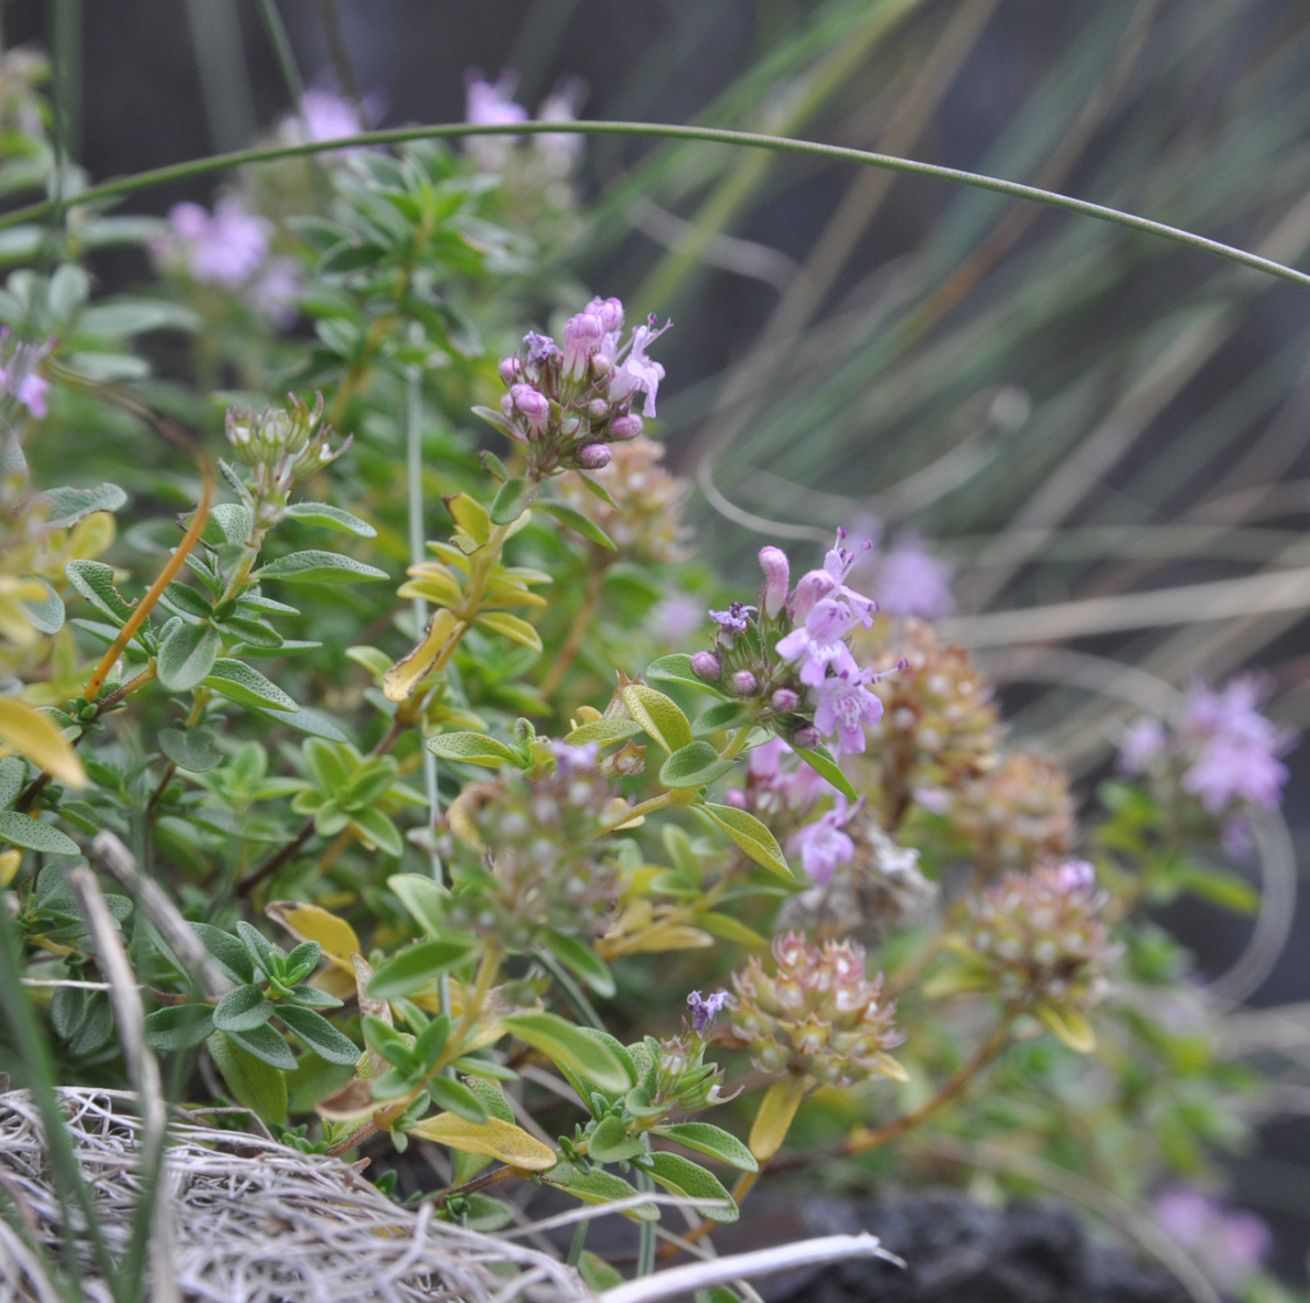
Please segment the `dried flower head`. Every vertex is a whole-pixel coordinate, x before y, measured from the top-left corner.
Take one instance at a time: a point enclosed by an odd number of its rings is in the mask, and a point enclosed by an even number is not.
[[[930,626],[911,620],[897,633],[895,649],[879,650],[874,667],[885,669],[901,660],[905,670],[881,680],[874,689],[883,704],[882,718],[870,728],[871,757],[878,770],[877,785],[888,799],[900,801],[919,789],[952,788],[989,770],[995,762],[999,726],[989,686],[963,647],[941,642]]]
[[[557,482],[557,497],[595,522],[616,545],[618,559],[643,562],[672,563],[684,558],[687,531],[681,518],[688,485],[661,466],[666,448],[658,442],[641,436],[607,445],[610,458],[604,482],[614,506],[600,499],[574,477],[565,477]]]
[[[974,985],[995,991],[1004,1001],[1035,1007],[1036,1012],[1081,1011],[1103,997],[1106,974],[1117,955],[1101,913],[1108,897],[1097,888],[1094,869],[1082,860],[1044,864],[1027,873],[1011,872],[968,902],[968,919],[953,944],[977,980]]]
[[[748,1044],[754,1061],[763,1072],[800,1074],[826,1085],[847,1086],[881,1075],[903,1081],[905,1072],[888,1052],[905,1039],[893,1026],[895,1006],[884,998],[883,978],[866,979],[864,951],[854,943],[829,941],[816,945],[797,933],[775,937],[772,949],[774,973],[769,975],[757,956],[732,977],[736,998],[732,1021],[732,1032]]]
[[[977,863],[985,869],[1022,868],[1069,853],[1074,833],[1074,809],[1067,775],[1056,762],[1026,753],[1011,753],[989,775],[964,785],[951,808],[956,827],[968,841]]]
[[[550,928],[572,935],[598,935],[607,928],[618,891],[617,871],[594,844],[595,831],[613,814],[616,794],[599,772],[596,747],[559,745],[554,749],[555,769],[533,780],[517,773],[466,788],[448,812],[448,823],[457,840],[450,846],[457,887],[448,914],[451,924],[490,935],[511,950],[530,949],[541,929]]]

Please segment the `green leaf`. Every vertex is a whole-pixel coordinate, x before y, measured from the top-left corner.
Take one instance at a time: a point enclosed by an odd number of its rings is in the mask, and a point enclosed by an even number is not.
[[[225,543],[231,545],[242,545],[249,538],[254,527],[254,517],[250,508],[240,503],[222,503],[213,507],[202,535],[203,541],[215,546]]]
[[[499,489],[490,509],[490,515],[492,522],[498,525],[508,525],[517,520],[532,503],[536,496],[539,486],[536,482],[521,478],[513,478],[506,481]]]
[[[476,1093],[464,1084],[446,1077],[437,1077],[428,1082],[427,1089],[433,1100],[440,1107],[472,1123],[482,1123],[488,1120],[488,1111]],[[512,1115],[510,1119],[501,1119],[513,1123]]]
[[[0,840],[41,853],[64,856],[77,856],[82,853],[76,843],[64,833],[44,822],[13,810],[0,811]]]
[[[66,528],[76,523],[87,515],[99,511],[115,512],[127,502],[127,496],[123,489],[113,483],[103,483],[83,488],[69,487],[57,487],[44,492],[38,496],[47,513],[47,524],[52,528]]]
[[[693,808],[701,812],[755,863],[782,877],[791,878],[793,874],[777,841],[770,830],[757,817],[734,807],[707,803]]]
[[[207,620],[213,613],[212,604],[194,588],[184,583],[176,582],[169,584],[162,595],[165,604],[176,609],[184,614],[200,620]]]
[[[85,308],[78,319],[76,331],[106,339],[117,339],[163,329],[193,331],[199,328],[200,318],[196,312],[181,305],[159,300],[120,296]]]
[[[73,588],[96,607],[99,612],[121,627],[130,617],[134,608],[118,592],[113,581],[113,568],[101,562],[89,560],[74,560],[66,564],[65,573]]]
[[[683,653],[674,653],[659,658],[647,667],[644,677],[649,680],[673,683],[694,688],[702,692],[721,697],[719,689],[696,676],[692,670],[690,655]]]
[[[668,1152],[651,1154],[647,1168],[654,1180],[675,1195],[695,1200],[696,1211],[702,1216],[721,1223],[735,1222],[739,1216],[737,1205],[725,1187],[711,1172],[682,1156]]]
[[[347,583],[388,578],[387,572],[345,555],[319,550],[306,550],[281,557],[258,570],[255,577],[261,581],[274,578],[290,583],[315,583],[320,584]]]
[[[734,768],[734,760],[721,758],[717,750],[707,741],[692,741],[669,755],[659,770],[659,780],[665,787],[680,788],[695,788],[708,785]]]
[[[203,682],[208,687],[239,704],[278,711],[296,711],[298,706],[294,700],[262,674],[243,662],[227,658],[219,658]]]
[[[386,256],[386,250],[378,244],[347,239],[329,249],[316,263],[316,270],[319,275],[328,276],[343,275],[370,267]]]
[[[363,834],[363,840],[387,855],[398,857],[404,853],[404,842],[398,828],[388,815],[376,807],[366,807],[350,811],[350,821],[356,832]]]
[[[217,1030],[207,1041],[207,1048],[227,1087],[237,1102],[250,1109],[269,1124],[285,1125],[287,1120],[287,1084],[281,1072],[250,1052],[233,1038]]]
[[[674,1141],[687,1148],[718,1160],[742,1170],[754,1172],[758,1170],[758,1162],[744,1143],[723,1129],[709,1123],[692,1121],[661,1126],[654,1128],[654,1133]]]
[[[859,794],[844,773],[830,750],[821,744],[813,748],[793,748],[797,756],[830,784],[850,800],[855,801],[859,800]]]
[[[506,744],[488,736],[473,732],[453,732],[440,734],[427,740],[426,745],[428,750],[441,759],[496,768],[507,762],[522,769],[523,761],[517,752]]]
[[[640,1192],[621,1177],[597,1167],[583,1170],[571,1163],[561,1162],[542,1175],[543,1181],[588,1204],[604,1204],[633,1198]],[[640,1204],[629,1210],[626,1215],[638,1220],[653,1221],[659,1218],[659,1206],[654,1204]]]
[[[214,1011],[214,1024],[219,1030],[231,1032],[247,1031],[265,1024],[273,1014],[274,1006],[265,996],[261,988],[253,983],[238,987],[224,996]]]
[[[328,504],[303,500],[288,507],[285,514],[288,518],[361,538],[370,539],[376,537],[377,530],[368,522],[338,507]]]
[[[598,1163],[610,1163],[628,1160],[644,1152],[645,1146],[640,1137],[629,1136],[626,1122],[619,1116],[611,1113],[600,1121],[592,1135],[588,1149],[588,1156]]]
[[[1222,908],[1238,913],[1253,914],[1258,907],[1260,899],[1259,892],[1249,883],[1231,873],[1192,862],[1186,862],[1176,867],[1171,877],[1177,885]]]
[[[150,1048],[160,1052],[173,1052],[192,1048],[208,1038],[214,1032],[213,1011],[209,1006],[201,1004],[186,1004],[161,1008],[148,1015],[145,1020],[146,1041]]]
[[[667,752],[677,751],[693,741],[690,723],[686,716],[673,700],[660,692],[643,684],[629,684],[622,689],[621,697],[630,715],[655,742]]]
[[[264,1025],[247,1031],[232,1033],[224,1033],[258,1059],[272,1067],[291,1072],[296,1066],[296,1059],[285,1039],[270,1026]]]
[[[198,922],[190,924],[209,952],[215,959],[228,977],[239,984],[252,982],[254,975],[254,965],[248,950],[236,937],[212,925]]]
[[[450,893],[426,874],[392,874],[387,880],[388,886],[400,899],[406,910],[429,936],[435,937],[443,928],[444,912]]]
[[[326,1019],[311,1009],[283,1003],[277,1006],[277,1017],[317,1055],[328,1062],[346,1065],[355,1065],[360,1057],[360,1049]]]
[[[400,952],[378,968],[368,986],[368,994],[374,998],[386,1000],[415,993],[434,982],[440,975],[458,964],[469,955],[472,943],[466,939],[452,939],[448,937],[419,943]]]
[[[51,636],[57,633],[64,627],[66,612],[62,598],[47,581],[38,577],[25,577],[26,582],[35,583],[43,589],[45,595],[39,600],[30,599],[22,601],[21,605],[29,621],[38,632]]]
[[[630,719],[606,718],[584,724],[573,730],[563,740],[571,745],[581,745],[594,742],[604,745],[632,737],[643,731],[640,725]]]
[[[611,552],[617,551],[617,545],[603,529],[580,511],[562,502],[543,500],[538,505],[538,509],[547,513],[564,525],[589,541]]]
[[[20,794],[26,780],[26,767],[23,761],[16,756],[7,756],[0,759],[0,809],[5,809],[11,806]]]
[[[519,1039],[546,1055],[551,1061],[611,1093],[626,1092],[633,1084],[628,1071],[613,1051],[602,1043],[585,1034],[584,1030],[551,1013],[536,1012],[508,1016],[502,1020],[506,1029]]]
[[[539,653],[543,648],[540,636],[536,628],[527,621],[509,612],[497,611],[488,611],[480,614],[475,621],[478,626],[488,628],[495,632]]]
[[[160,643],[156,662],[159,681],[164,688],[177,692],[187,691],[199,685],[210,673],[221,649],[221,642],[217,631],[209,624],[188,624],[179,621],[173,624]]]
[[[744,702],[734,701],[721,701],[708,708],[697,717],[693,725],[693,731],[697,737],[703,737],[722,731],[735,729],[751,721],[757,714],[756,708]]]
[[[582,940],[555,930],[546,930],[542,940],[552,955],[602,997],[612,997],[616,990],[613,976],[604,961]]]

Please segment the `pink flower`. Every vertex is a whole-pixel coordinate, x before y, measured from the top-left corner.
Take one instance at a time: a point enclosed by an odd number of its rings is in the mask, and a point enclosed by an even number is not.
[[[512,99],[517,83],[517,75],[504,70],[494,84],[487,81],[475,70],[467,77],[466,120],[473,125],[506,126],[525,122],[528,117],[527,110]],[[499,171],[505,167],[518,137],[506,134],[466,138],[465,151],[485,171]]]
[[[1118,761],[1119,768],[1126,774],[1137,775],[1144,773],[1164,750],[1166,743],[1166,734],[1161,721],[1151,717],[1143,717],[1132,724],[1121,737]]]
[[[844,799],[838,794],[835,807],[826,813],[818,821],[801,827],[789,841],[788,850],[799,855],[806,873],[818,885],[827,886],[838,866],[852,861],[855,849],[852,839],[842,830],[850,816]]]
[[[0,397],[8,396],[27,410],[36,420],[44,419],[48,411],[47,397],[51,383],[39,374],[38,368],[42,359],[54,346],[54,339],[49,339],[39,343],[20,343],[14,347],[4,366],[0,366]],[[6,327],[0,330],[0,342],[5,341],[12,332]]]
[[[589,368],[591,359],[600,349],[601,342],[606,332],[601,316],[587,309],[571,317],[565,326],[562,365],[565,374],[575,379],[585,376]]]
[[[806,686],[817,687],[823,684],[829,665],[839,674],[858,674],[858,667],[848,647],[843,641],[824,642],[815,637],[806,626],[800,626],[778,642],[776,651],[783,660],[801,662],[800,679]]]
[[[898,542],[896,546],[878,557],[873,571],[881,609],[893,615],[931,620],[941,619],[951,614],[954,608],[954,601],[950,586],[951,574],[948,566],[930,554],[920,539],[909,537]]]
[[[760,603],[763,614],[769,619],[775,619],[781,612],[787,600],[790,584],[790,574],[788,558],[782,550],[773,546],[767,546],[758,553],[758,560],[764,575],[764,583]]]
[[[864,726],[876,724],[881,718],[883,709],[881,701],[866,686],[874,677],[871,670],[854,672],[842,671],[820,683],[816,692],[815,726],[823,737],[835,737],[837,749],[848,754],[861,753],[867,748]]]
[[[672,325],[667,321],[659,330],[645,324],[635,328],[629,351],[611,380],[609,394],[612,401],[620,402],[639,391],[645,395],[641,414],[648,419],[656,417],[656,400],[658,388],[666,373],[662,365],[646,356],[646,348]]]
[[[568,178],[576,169],[586,148],[584,136],[572,133],[544,133],[533,137],[532,143],[535,153],[552,176],[561,179]],[[572,79],[555,88],[539,105],[536,119],[543,122],[571,122],[576,120],[578,111],[586,95],[585,84],[576,79]]]
[[[198,282],[232,289],[242,286],[258,272],[269,252],[270,234],[269,223],[247,211],[240,199],[230,197],[218,200],[212,214],[200,205],[188,202],[175,205],[169,212],[169,231],[154,244],[153,252],[162,266],[185,273]]]

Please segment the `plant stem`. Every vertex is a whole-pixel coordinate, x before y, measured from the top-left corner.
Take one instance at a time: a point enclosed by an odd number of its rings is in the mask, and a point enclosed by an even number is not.
[[[938,1090],[934,1096],[918,1108],[893,1120],[876,1130],[866,1131],[849,1137],[841,1151],[846,1156],[855,1156],[870,1152],[917,1126],[935,1114],[962,1093],[977,1075],[996,1058],[1008,1042],[1010,1030],[1018,1010],[1007,1009],[990,1035],[979,1046],[967,1063]]]
[[[575,613],[568,633],[555,660],[539,685],[540,695],[549,699],[558,687],[581,649],[591,622],[595,615],[603,589],[607,567],[600,565],[591,572],[581,601]]]
[[[1039,203],[1184,245],[1310,289],[1310,275],[1281,263],[1180,228],[1067,195],[1016,182],[911,159],[806,140],[702,126],[607,121],[559,122],[518,122],[511,125],[457,123],[389,129],[323,141],[310,141],[244,150],[148,170],[89,187],[75,194],[24,205],[0,216],[0,229],[38,221],[73,207],[113,199],[162,185],[256,163],[349,148],[399,144],[415,140],[504,135],[568,134],[690,140],[792,154],[860,165],[963,185],[1020,200]]]
[[[674,802],[674,798],[672,792],[665,792],[628,808],[626,812],[615,822],[601,826],[593,836],[599,838],[626,826],[636,819],[666,807]]]

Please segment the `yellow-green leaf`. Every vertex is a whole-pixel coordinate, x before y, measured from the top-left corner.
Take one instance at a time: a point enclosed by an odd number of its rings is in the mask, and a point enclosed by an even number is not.
[[[1096,1040],[1094,1031],[1084,1014],[1073,1008],[1058,1008],[1042,1001],[1033,1007],[1033,1012],[1052,1034],[1077,1053],[1089,1053],[1095,1048]]]
[[[352,926],[345,920],[316,905],[298,902],[276,901],[268,904],[265,912],[299,941],[311,941],[319,944],[324,957],[336,967],[353,974],[354,970],[352,957],[362,953],[363,948]]]
[[[522,618],[503,611],[484,612],[477,618],[477,624],[530,648],[538,653],[542,651],[542,641],[535,627]]]
[[[675,752],[693,741],[691,724],[684,713],[672,699],[645,684],[633,683],[624,687],[621,694],[625,706],[632,717],[652,739],[667,752]]]
[[[447,508],[459,527],[479,545],[485,544],[489,541],[491,530],[491,520],[488,510],[467,494],[461,493],[445,499]]]
[[[789,1075],[773,1085],[763,1098],[749,1136],[749,1149],[760,1164],[764,1164],[776,1154],[783,1144],[799,1107],[807,1091],[808,1083],[804,1077]]]
[[[698,809],[755,863],[782,877],[791,878],[793,874],[780,846],[770,830],[759,819],[745,811],[730,806],[706,803],[693,808]]]
[[[460,625],[456,618],[449,610],[441,609],[434,614],[417,646],[387,671],[383,678],[384,694],[390,702],[401,702],[408,699],[421,679],[430,671],[449,639]]]
[[[49,718],[28,704],[14,698],[0,698],[0,741],[6,748],[16,750],[34,764],[70,786],[83,787],[86,782],[85,771],[74,750]]]
[[[554,1166],[559,1157],[554,1150],[521,1128],[493,1116],[480,1123],[472,1122],[446,1111],[420,1122],[410,1129],[409,1134],[434,1141],[453,1149],[498,1159],[510,1166],[531,1171],[544,1171]]]

